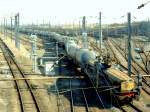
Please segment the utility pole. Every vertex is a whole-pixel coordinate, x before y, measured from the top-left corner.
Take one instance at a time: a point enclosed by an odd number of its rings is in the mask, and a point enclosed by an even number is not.
[[[109,34],[109,25],[107,23],[107,35],[106,40],[108,38]]]
[[[15,46],[19,49],[20,49],[20,45],[19,32],[19,14],[18,12],[15,16]]]
[[[86,50],[88,47],[87,39],[86,26],[86,17],[84,15],[82,22],[82,36],[83,42],[83,46]]]
[[[148,31],[149,41],[150,43],[150,22],[148,17]]]
[[[2,33],[3,29],[2,31],[3,28],[2,24],[3,24],[1,20],[1,35],[3,32]]]
[[[72,25],[72,32],[71,30],[73,37],[74,35],[74,22],[73,20],[71,27]]]
[[[100,44],[99,42],[100,46],[100,53],[102,49],[102,34],[101,21],[101,12],[99,12],[99,40]]]
[[[49,20],[49,32],[51,29],[51,22]]]
[[[7,40],[7,19],[5,19],[5,36]]]
[[[34,35],[34,23],[32,21],[31,28]]]
[[[81,24],[79,19],[79,35],[80,37],[81,29]]]
[[[98,63],[100,62],[97,62],[95,63],[96,67],[96,87],[98,90],[99,84],[99,74],[100,76],[99,68],[101,71],[101,68],[100,68]]]
[[[5,40],[5,35],[6,37],[5,32],[5,16],[4,18],[4,22],[3,26],[4,30],[3,28],[4,32],[4,38]]]
[[[131,76],[131,13],[129,13],[127,14],[128,22],[128,75]]]
[[[58,57],[58,42],[56,42],[56,57]]]
[[[11,43],[13,38],[12,35],[12,17],[10,18],[11,20]]]

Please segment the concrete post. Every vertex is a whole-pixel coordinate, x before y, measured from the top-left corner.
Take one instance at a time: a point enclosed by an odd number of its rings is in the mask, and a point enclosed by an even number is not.
[[[37,55],[35,53],[33,56],[33,63],[34,61],[33,68],[33,72],[36,72],[37,70]]]
[[[79,34],[80,36],[81,28],[81,24],[79,19]]]
[[[56,57],[58,57],[58,42],[56,42]]]
[[[148,17],[148,31],[149,41],[150,43],[150,22]]]
[[[7,40],[7,19],[5,19],[5,36]]]
[[[14,25],[15,29],[15,45],[17,48],[17,35],[18,37],[17,32],[17,16],[15,16],[15,27]]]
[[[102,34],[101,21],[101,12],[99,12],[99,40],[100,44],[99,42],[100,46],[99,44],[100,48],[100,52],[101,52],[102,46]]]
[[[4,40],[6,36],[5,33],[5,19],[4,17],[4,22],[3,26],[4,30],[3,28],[4,32]]]
[[[100,69],[97,61],[96,63],[96,87],[98,90],[99,84],[99,69]]]
[[[1,20],[1,35],[3,30],[2,31],[3,27],[3,24]]]
[[[86,50],[88,47],[87,37],[86,28],[86,17],[84,15],[82,22],[82,36],[83,42],[83,46]]]
[[[19,49],[20,49],[20,45],[19,32],[19,13],[15,15],[15,46]]]
[[[127,14],[128,18],[128,75],[131,76],[131,13],[129,13]]]
[[[11,43],[13,38],[12,35],[12,17],[10,18],[11,20]]]

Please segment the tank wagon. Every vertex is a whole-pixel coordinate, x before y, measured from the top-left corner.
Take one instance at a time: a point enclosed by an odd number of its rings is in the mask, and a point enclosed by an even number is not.
[[[136,82],[125,73],[108,65],[104,63],[100,63],[97,58],[96,54],[94,51],[90,51],[89,49],[80,48],[73,39],[70,39],[70,37],[64,36],[58,35],[60,34],[52,33],[51,36],[53,38],[57,41],[60,42],[64,44],[67,55],[73,59],[74,63],[78,64],[79,66],[87,75],[93,82],[95,84],[97,76],[96,74],[98,73],[98,76],[105,75],[109,80],[112,86],[116,88],[116,89],[112,90],[114,91],[113,94],[114,95],[122,101],[131,101],[138,96],[137,87],[137,86]]]

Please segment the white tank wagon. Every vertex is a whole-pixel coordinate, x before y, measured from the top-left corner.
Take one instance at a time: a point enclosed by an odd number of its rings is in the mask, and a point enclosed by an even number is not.
[[[76,56],[76,60],[80,63],[85,64],[89,64],[90,66],[92,61],[93,63],[96,59],[96,53],[92,51],[87,50],[89,49],[83,49],[81,48],[77,51]]]
[[[74,37],[63,36],[57,33],[53,32],[52,32],[48,34],[50,35],[49,36],[53,39],[55,40],[60,44],[64,44],[62,45],[66,46],[66,43],[70,41],[75,40]]]
[[[67,53],[71,58],[75,59],[76,57],[76,53],[79,48],[75,42],[73,41],[69,41],[65,44],[65,48]]]
[[[96,56],[95,52],[91,51],[87,50],[89,49],[79,48],[79,46],[73,41],[69,41],[65,44],[67,55],[73,58],[73,60],[74,58],[76,62],[80,64],[91,64],[92,61],[96,60]]]

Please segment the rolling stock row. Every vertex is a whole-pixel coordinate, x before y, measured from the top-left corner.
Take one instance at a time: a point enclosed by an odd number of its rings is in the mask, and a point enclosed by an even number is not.
[[[61,45],[65,48],[66,54],[69,58],[71,58],[73,62],[81,68],[81,71],[85,72],[90,79],[91,79],[95,86],[101,84],[99,83],[103,80],[97,80],[101,78],[98,78],[104,76],[108,78],[110,84],[113,88],[113,95],[120,99],[118,100],[125,101],[131,101],[139,95],[137,89],[137,83],[125,73],[119,70],[112,66],[106,64],[99,61],[95,52],[88,49],[82,48],[77,45],[75,37],[73,37],[63,36],[54,32],[52,32],[36,31],[32,32],[32,30],[28,29],[22,29],[21,32],[23,33],[34,33],[37,35],[41,36],[45,36],[51,38],[55,40]]]
[[[68,56],[68,57],[72,58],[74,63],[78,65],[81,69],[83,71],[91,78],[93,82],[96,86],[97,78],[97,74],[99,78],[102,75],[106,75],[110,81],[112,86],[115,87],[117,87],[114,91],[115,96],[121,100],[126,100],[130,101],[134,98],[135,98],[137,94],[138,94],[136,90],[137,88],[135,81],[131,78],[125,73],[110,66],[104,63],[100,63],[97,58],[96,53],[93,51],[88,50],[90,49],[80,48],[73,39],[72,37],[62,36],[58,34],[54,33],[50,33],[50,37],[63,44],[65,48],[66,52]],[[98,80],[98,86],[99,84],[100,80],[99,82]]]

